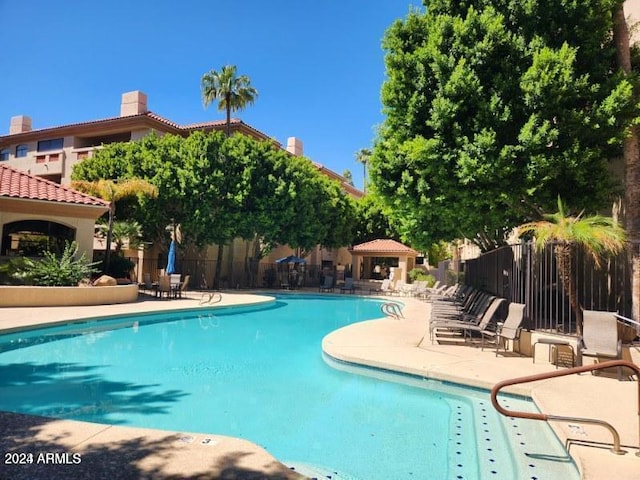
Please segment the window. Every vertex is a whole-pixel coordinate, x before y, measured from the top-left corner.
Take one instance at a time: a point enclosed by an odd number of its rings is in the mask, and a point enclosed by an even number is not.
[[[4,161],[9,160],[9,158],[10,150],[7,148],[2,148],[4,149],[0,150],[0,161]]]
[[[59,150],[63,148],[63,138],[56,138],[58,139],[53,139],[38,141],[37,147],[37,151],[40,152],[55,150]]]
[[[21,144],[16,147],[16,158],[25,157],[26,157],[28,152],[28,148],[26,144]]]

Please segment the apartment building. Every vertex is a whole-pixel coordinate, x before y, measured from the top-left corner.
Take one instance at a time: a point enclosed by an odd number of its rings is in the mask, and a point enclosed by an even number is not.
[[[162,135],[166,133],[185,136],[196,130],[212,131],[225,129],[227,124],[224,120],[184,125],[180,125],[152,112],[148,108],[147,95],[140,91],[135,91],[122,94],[120,116],[34,130],[30,116],[22,115],[11,117],[9,135],[0,135],[0,161],[9,166],[64,185],[69,183],[73,165],[91,156],[93,152],[104,144],[139,140],[152,132]],[[238,133],[250,136],[259,140],[270,140],[269,136],[238,119],[232,119],[230,129],[232,134]],[[363,195],[363,192],[349,184],[344,177],[314,162],[316,168],[329,177],[342,183],[344,191],[357,198]],[[292,137],[287,140],[286,150],[294,155],[303,156],[303,144],[300,139]]]
[[[73,166],[89,157],[105,144],[138,140],[153,132],[161,136],[166,133],[185,136],[197,130],[209,131],[226,129],[226,120],[180,125],[149,110],[147,95],[139,90],[122,94],[119,116],[39,129],[32,129],[32,118],[22,115],[11,117],[8,135],[0,135],[0,163],[29,174],[63,185],[70,184]],[[238,119],[231,119],[230,134],[244,134],[259,140],[270,140],[293,155],[303,156],[303,141],[291,136],[284,147],[264,133]],[[318,247],[309,260],[315,262],[349,263],[350,257],[345,248],[340,251],[325,251]],[[316,168],[323,174],[341,183],[343,191],[355,198],[361,197],[364,193],[348,183],[344,177],[318,163],[313,162]],[[238,253],[245,250],[232,244],[228,250],[229,262],[234,261],[234,250]],[[273,252],[274,257],[288,251],[285,246]],[[159,253],[154,251],[139,257],[157,257]],[[96,249],[102,248],[96,243]]]

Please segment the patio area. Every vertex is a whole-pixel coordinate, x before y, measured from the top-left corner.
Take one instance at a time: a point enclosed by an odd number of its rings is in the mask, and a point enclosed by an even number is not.
[[[248,478],[287,479],[300,477],[287,466],[281,464],[260,447],[245,441],[212,435],[160,431],[59,420],[2,413],[0,423],[2,452],[61,451],[80,454],[82,460],[79,464],[53,465],[14,465],[11,470],[12,478],[33,478],[39,472],[71,478],[90,471],[96,479],[96,472],[104,472],[104,478],[130,478],[132,473],[143,478]],[[402,297],[404,319],[378,319],[354,324],[331,333],[323,340],[323,350],[333,357],[351,362],[415,374],[435,379],[490,389],[497,382],[511,378],[553,371],[557,368],[540,357],[533,363],[531,358],[517,355],[496,356],[494,351],[469,344],[443,345],[421,341],[428,332],[429,304],[416,299]],[[559,437],[566,444],[584,479],[608,479],[613,471],[617,479],[636,479],[640,468],[640,459],[637,455],[639,440],[637,382],[616,380],[615,376],[582,374],[530,383],[510,391],[531,396],[543,413],[601,419],[610,423],[619,431],[625,455],[616,455],[610,452],[611,434],[601,427],[550,422]],[[0,325],[4,329],[97,316],[171,309],[199,308],[200,292],[190,292],[182,300],[169,302],[143,297],[136,303],[95,307],[33,308],[7,308],[0,310]],[[247,293],[223,293],[219,307],[269,301],[269,291],[254,295]],[[634,346],[631,355],[637,365],[640,360],[640,351]]]

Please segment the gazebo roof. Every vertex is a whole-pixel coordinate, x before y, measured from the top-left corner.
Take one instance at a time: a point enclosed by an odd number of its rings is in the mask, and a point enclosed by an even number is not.
[[[377,239],[354,246],[350,249],[350,253],[358,255],[364,255],[371,256],[375,255],[386,256],[417,256],[418,252],[410,247],[391,239]]]

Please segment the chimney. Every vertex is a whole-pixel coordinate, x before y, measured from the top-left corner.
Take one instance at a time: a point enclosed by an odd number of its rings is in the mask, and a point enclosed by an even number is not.
[[[287,140],[287,144],[286,151],[296,156],[303,156],[303,142],[299,139],[295,137],[289,137]]]
[[[142,114],[148,112],[147,103],[147,95],[140,91],[133,91],[122,94],[121,110],[120,115],[121,117]]]
[[[15,134],[27,132],[32,130],[32,121],[30,117],[22,115],[18,116],[11,117],[9,134]]]

